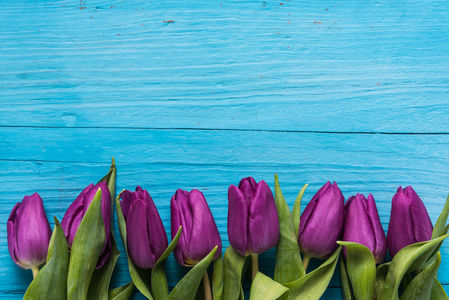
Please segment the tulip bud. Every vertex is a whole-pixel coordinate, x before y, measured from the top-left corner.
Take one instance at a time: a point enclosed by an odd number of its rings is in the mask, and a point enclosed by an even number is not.
[[[355,196],[353,196],[348,199],[345,205],[344,210],[345,219],[342,239],[345,241],[353,242],[361,244],[367,247],[372,253],[377,264],[380,264],[385,258],[387,249],[386,244],[386,238],[380,220],[374,198],[370,193],[367,200],[362,193]],[[344,252],[346,256],[346,248]]]
[[[251,254],[259,254],[275,246],[279,240],[279,221],[276,206],[272,192],[264,180],[261,180],[258,184],[251,176],[240,180],[239,186],[231,185],[228,190],[228,224],[227,224],[229,240],[233,248],[243,256],[247,256]]]
[[[175,257],[179,264],[185,266],[192,266],[196,264],[211,252],[215,246],[218,246],[214,260],[221,256],[222,242],[216,224],[207,203],[203,193],[195,189],[189,192],[178,189],[171,200],[171,235],[173,240],[180,226],[182,226],[182,232],[174,252]]]
[[[393,196],[389,227],[388,226],[387,239],[387,244],[391,257],[393,257],[404,247],[411,244],[431,240],[433,227],[427,211],[421,199],[412,188],[411,186],[404,188],[403,190],[400,186],[397,190],[397,193]]]
[[[167,236],[162,221],[155,205],[151,197],[147,191],[138,186],[135,192],[125,190],[120,195],[123,201],[119,202],[126,222],[127,249],[128,253],[134,264],[143,269],[153,268],[158,259],[161,257],[168,245]]]
[[[24,269],[33,269],[33,272],[46,262],[48,247],[52,232],[47,218],[44,211],[43,202],[40,196],[36,193],[30,196],[25,196],[23,200],[15,205],[7,221],[7,237],[9,253],[14,262],[20,267]]]
[[[340,239],[342,230],[344,215],[344,197],[335,182],[331,185],[329,181],[322,187],[321,187],[308,204],[301,216],[299,230],[298,243],[301,250],[304,254],[310,257],[325,258],[331,254],[337,247],[336,241]]]
[[[106,239],[101,253],[97,263],[97,268],[102,267],[111,254],[111,240],[110,236],[111,228],[111,196],[106,182],[101,182],[95,185],[91,184],[85,188],[69,207],[66,212],[61,223],[62,228],[67,238],[68,246],[71,247],[78,228],[94,197],[99,188],[101,188],[101,193],[102,197],[101,202],[101,211],[102,213]]]

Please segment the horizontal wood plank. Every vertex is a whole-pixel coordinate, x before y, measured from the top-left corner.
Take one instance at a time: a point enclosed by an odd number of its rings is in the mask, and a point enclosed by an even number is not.
[[[359,192],[373,194],[377,203],[383,227],[387,230],[392,196],[398,186],[412,185],[424,201],[434,224],[448,194],[449,135],[421,135],[413,137],[398,135],[328,134],[306,133],[225,131],[84,129],[62,128],[57,129],[1,128],[0,135],[5,137],[0,152],[0,192],[2,199],[0,218],[5,222],[14,204],[26,195],[37,192],[43,197],[47,215],[62,218],[64,212],[80,191],[91,182],[95,182],[107,172],[111,156],[115,156],[118,170],[117,190],[132,189],[138,184],[149,190],[154,199],[169,234],[170,230],[169,200],[177,188],[199,189],[205,194],[215,218],[225,247],[229,244],[227,237],[227,188],[246,176],[253,176],[258,180],[265,179],[273,188],[273,174],[278,173],[283,191],[290,206],[301,186],[306,183],[310,184],[305,195],[303,208],[320,186],[328,180],[336,180],[346,198]],[[6,240],[6,231],[0,231],[0,257],[9,279],[0,282],[1,289],[20,294],[25,290],[32,273],[19,270],[9,258]],[[123,247],[119,245],[122,251],[113,285],[123,284],[129,279]],[[167,266],[171,288],[186,271],[170,256]],[[443,257],[439,278],[443,284],[449,284],[449,274],[443,270],[449,269],[449,246],[444,243],[441,250]],[[268,274],[273,273],[274,251],[261,255],[261,269]],[[337,287],[341,284],[337,275],[330,284]]]
[[[202,1],[193,3],[182,1],[83,1],[75,3],[69,1],[8,3],[3,6],[0,22],[0,86],[2,90],[0,117],[0,125],[7,126],[189,128],[361,132],[449,133],[448,107],[449,49],[449,4],[431,1],[371,2],[348,1],[330,5],[319,1],[228,1],[218,2]]]

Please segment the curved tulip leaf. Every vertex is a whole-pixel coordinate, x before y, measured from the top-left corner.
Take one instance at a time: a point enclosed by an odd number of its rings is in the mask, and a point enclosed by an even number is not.
[[[346,247],[347,254],[346,263],[346,268],[349,280],[350,280],[355,299],[373,299],[374,293],[374,288],[376,277],[376,265],[375,260],[370,250],[365,246],[357,243],[344,241],[337,241],[338,244]]]
[[[223,300],[232,300],[239,299],[240,295],[242,293],[242,274],[246,259],[246,258],[233,249],[233,248],[230,244],[225,252],[224,257],[224,271],[223,294]]]
[[[98,183],[102,182],[106,182],[107,185],[111,196],[111,200],[113,200],[115,196],[116,186],[116,169],[115,160],[113,156],[112,159],[111,166],[109,171]],[[111,212],[113,212],[113,209],[111,205]]]
[[[68,254],[68,247],[66,238],[59,222],[55,216],[55,226],[50,241],[47,256],[47,263],[38,273],[28,288],[24,296],[24,300],[45,299],[54,300],[67,299],[67,278],[69,257]]]
[[[275,202],[278,214],[280,231],[279,236],[279,241],[276,247],[276,255],[274,275],[274,280],[282,284],[284,283],[293,281],[305,275],[305,273],[300,255],[298,243],[291,212],[281,190],[278,179],[277,174],[275,174]]]
[[[174,288],[167,299],[170,300],[194,300],[197,293],[198,288],[207,269],[211,263],[216,252],[219,246],[215,246],[213,250],[203,259],[190,270],[179,282]]]
[[[134,284],[139,291],[146,297],[151,300],[153,300],[153,297],[151,293],[149,288],[151,285],[150,278],[150,274],[148,270],[144,270],[138,267],[132,262],[131,258],[127,254],[128,260],[128,266],[131,278]],[[127,246],[127,242],[126,223],[121,207],[120,202],[120,194],[125,190],[122,190],[117,197],[115,201],[116,203],[117,219],[119,227],[120,234],[126,251],[128,252]]]
[[[90,282],[105,241],[105,232],[101,210],[101,189],[99,188],[94,197],[90,205],[79,226],[73,241],[71,250],[68,273],[67,284],[67,295],[69,300],[87,299],[88,291]]]
[[[419,269],[423,265],[435,248],[439,246],[443,240],[449,236],[449,234],[446,234],[441,237],[424,242],[416,243],[407,246],[400,250],[394,257],[389,268],[382,293],[381,299],[385,300],[395,299],[393,300],[399,299],[398,290],[401,282],[405,274]]]
[[[385,284],[385,281],[391,262],[389,262],[378,266],[376,270],[376,274],[375,291],[375,299],[381,299],[382,292]]]
[[[165,262],[166,260],[176,247],[182,231],[182,227],[179,227],[178,231],[176,235],[162,255],[158,260],[154,266],[152,270],[151,281],[152,294],[155,300],[163,300],[167,299],[168,295],[168,286],[166,274],[165,269]]]
[[[111,254],[104,266],[94,271],[91,282],[89,286],[88,295],[88,299],[107,300],[109,296],[109,286],[114,269],[118,258],[121,253],[118,251],[114,235],[111,232]]]
[[[109,293],[108,300],[125,300],[129,299],[133,291],[134,285],[132,281],[127,284],[116,288],[109,291]]]
[[[299,300],[303,299],[314,300],[314,299],[318,300],[322,296],[326,289],[333,275],[342,247],[340,245],[333,254],[319,267],[311,272],[296,280],[292,282],[284,284],[284,286],[290,289],[290,300]]]
[[[415,277],[413,279],[408,286],[400,298],[404,300],[409,300],[430,299],[434,278],[436,277],[441,261],[441,255],[438,251],[435,261],[427,267]]]
[[[305,191],[308,185],[309,184],[305,184],[301,189],[298,194],[295,201],[292,212],[293,226],[295,230],[295,237],[297,238],[299,234],[300,219],[301,209],[301,202]]]
[[[223,259],[221,255],[219,258],[214,261],[213,275],[212,282],[212,290],[213,300],[221,300],[223,297],[223,284],[224,272]]]
[[[432,232],[432,239],[439,237],[445,234],[444,229],[447,223],[447,221],[449,214],[449,194],[444,205],[442,212],[441,212],[439,217]]]
[[[435,277],[433,281],[433,283],[431,293],[430,300],[449,300],[449,298],[444,289],[436,277]]]
[[[353,297],[351,288],[348,276],[346,269],[346,267],[343,256],[341,256],[340,259],[340,274],[342,286],[342,292],[344,300],[351,300],[355,299]]]
[[[273,280],[260,272],[257,273],[251,285],[250,294],[250,300],[256,300],[260,299],[269,300],[277,300],[275,299],[283,300],[287,300],[289,296],[289,289],[285,287],[279,283]]]

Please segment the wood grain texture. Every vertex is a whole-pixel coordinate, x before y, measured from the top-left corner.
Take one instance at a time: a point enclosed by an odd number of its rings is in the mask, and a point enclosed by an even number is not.
[[[3,126],[27,126],[189,128],[362,132],[449,133],[448,109],[449,45],[449,4],[430,1],[395,2],[377,1],[362,3],[351,1],[328,4],[321,1],[231,1],[227,2],[143,1],[97,1],[83,0],[79,2],[60,1],[56,3],[24,1],[4,4],[0,21],[1,52],[0,57],[2,96],[0,117]]]
[[[304,198],[303,207],[326,180],[337,181],[346,198],[359,192],[373,194],[377,202],[383,227],[387,230],[391,199],[397,187],[411,185],[423,199],[434,224],[448,192],[449,172],[449,3],[429,1],[368,1],[340,1],[330,4],[323,1],[173,1],[22,1],[2,3],[0,23],[0,222],[5,230],[0,230],[0,298],[20,300],[31,279],[31,272],[21,271],[9,258],[6,237],[6,221],[14,204],[36,191],[42,196],[49,220],[54,215],[61,219],[68,206],[85,186],[100,179],[108,170],[111,157],[116,157],[118,171],[117,191],[141,185],[151,193],[169,233],[169,200],[177,188],[202,190],[212,208],[225,248],[228,244],[226,225],[228,186],[247,176],[266,180],[273,188],[274,172],[278,173],[283,192],[290,206],[303,183],[310,183]],[[130,281],[123,247],[119,241],[120,257],[112,285],[117,286]],[[449,292],[449,247],[443,243],[439,280]],[[170,256],[167,265],[170,289],[186,271]],[[272,250],[261,255],[261,268],[269,276],[274,270],[274,254]],[[337,275],[322,299],[341,299],[340,281]],[[132,299],[144,299],[136,291]]]

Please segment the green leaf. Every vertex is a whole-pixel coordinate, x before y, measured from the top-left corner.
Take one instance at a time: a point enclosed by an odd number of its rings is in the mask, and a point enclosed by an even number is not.
[[[25,300],[45,299],[46,300],[63,300],[67,299],[67,278],[69,257],[68,256],[68,247],[66,238],[59,222],[55,216],[55,226],[50,240],[46,264],[38,273],[28,288],[24,296]]]
[[[280,234],[279,235],[279,241],[276,247],[276,255],[274,275],[274,280],[282,284],[284,283],[293,281],[305,275],[305,273],[300,255],[298,243],[291,212],[281,190],[279,183],[277,174],[275,174],[275,201],[278,214]]]
[[[448,300],[449,298],[444,289],[436,277],[435,277],[433,281],[433,283],[431,293],[430,300]]]
[[[111,252],[110,256],[104,265],[100,269],[96,269],[93,274],[91,282],[89,286],[88,295],[88,299],[107,300],[109,296],[109,286],[114,269],[115,266],[120,253],[117,248],[115,238],[111,233]]]
[[[388,271],[383,290],[381,299],[386,300],[394,299],[393,300],[399,299],[398,290],[401,282],[405,274],[419,269],[426,261],[436,248],[440,246],[442,241],[449,236],[449,233],[438,238],[429,241],[411,244],[400,250],[394,257]]]
[[[441,261],[441,255],[438,251],[435,261],[427,267],[415,277],[413,279],[409,284],[407,288],[402,295],[400,299],[405,300],[411,300],[430,299],[434,278],[436,277]]]
[[[381,299],[381,297],[387,275],[391,262],[390,262],[379,265],[376,270],[375,294],[375,299]]]
[[[182,230],[182,226],[180,226],[176,235],[168,247],[161,256],[156,263],[152,270],[151,281],[152,294],[155,300],[163,300],[167,299],[168,295],[168,286],[166,274],[165,269],[165,261],[174,250],[180,237]]]
[[[353,293],[356,299],[373,299],[374,293],[374,286],[376,278],[376,265],[375,260],[370,250],[365,246],[357,243],[344,241],[337,241],[338,244],[346,247],[347,256],[346,261],[346,265],[347,273],[351,283]]]
[[[289,289],[285,287],[281,284],[273,280],[260,272],[257,273],[251,285],[250,294],[250,300],[257,300],[261,299],[268,300],[277,300],[275,299],[283,300],[287,300],[289,296]]]
[[[448,195],[444,206],[442,212],[441,212],[439,217],[432,232],[432,239],[439,237],[445,234],[446,233],[444,228],[445,228],[449,214],[449,195]]]
[[[144,270],[134,265],[134,264],[128,254],[128,266],[131,278],[134,284],[139,291],[146,297],[151,300],[153,300],[153,298],[149,288],[151,286],[150,277],[150,270]],[[116,204],[117,218],[120,234],[126,251],[128,252],[127,247],[127,243],[126,222],[123,213],[121,209],[120,201],[120,197],[121,191],[115,200]]]
[[[223,300],[233,300],[238,299],[242,289],[241,280],[242,282],[242,273],[245,262],[247,257],[243,256],[233,249],[232,245],[229,245],[225,252],[224,257],[224,271],[223,294]]]
[[[106,182],[107,185],[111,196],[111,200],[115,198],[116,184],[116,169],[115,160],[113,156],[110,169],[108,173],[101,179],[100,179],[99,183],[102,182]]]
[[[223,296],[223,289],[224,269],[224,265],[222,256],[220,254],[220,257],[214,261],[213,275],[212,282],[212,290],[213,300],[222,300]]]
[[[295,233],[296,239],[299,235],[300,218],[301,210],[301,202],[305,191],[308,185],[309,184],[305,184],[301,189],[297,196],[294,204],[292,214],[293,224],[295,231]]]
[[[290,300],[299,300],[303,299],[312,300],[316,299],[317,300],[322,296],[326,289],[333,275],[342,247],[340,245],[336,250],[321,266],[300,278],[292,282],[284,284],[284,286],[290,289]]]
[[[199,286],[204,275],[212,261],[215,254],[217,250],[218,246],[215,246],[213,250],[203,259],[190,270],[179,282],[174,288],[167,299],[170,300],[194,300]]]
[[[101,189],[98,189],[91,203],[78,228],[72,245],[69,264],[67,284],[68,292],[68,300],[86,299],[88,294],[88,290],[90,282],[105,241],[105,232],[101,210]]]
[[[133,291],[134,285],[132,281],[127,284],[116,288],[109,291],[109,295],[108,299],[111,300],[125,300],[129,299]]]
[[[348,276],[346,269],[346,267],[343,256],[341,256],[340,259],[340,274],[342,286],[342,290],[343,298],[345,300],[353,300],[352,290],[350,284]]]

